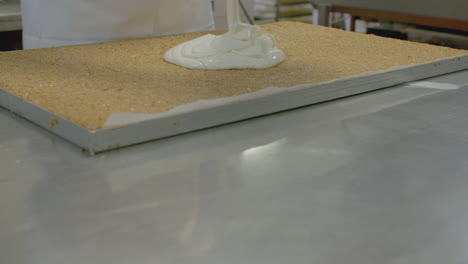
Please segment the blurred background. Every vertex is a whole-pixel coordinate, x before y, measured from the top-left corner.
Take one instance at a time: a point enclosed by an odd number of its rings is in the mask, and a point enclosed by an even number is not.
[[[260,24],[281,21],[297,21],[344,29],[345,30],[377,35],[462,49],[468,49],[468,0],[328,0],[241,0],[243,8],[243,21]],[[22,48],[21,15],[20,0],[0,0],[0,51],[17,50]],[[212,0],[217,29],[226,29],[226,23],[225,0]]]
[[[344,29],[346,30],[407,40],[464,49],[468,49],[468,0],[462,0],[341,0],[254,0],[255,19],[260,23],[275,21],[292,20]]]
[[[22,48],[21,15],[20,0],[0,0],[0,51],[14,50]]]

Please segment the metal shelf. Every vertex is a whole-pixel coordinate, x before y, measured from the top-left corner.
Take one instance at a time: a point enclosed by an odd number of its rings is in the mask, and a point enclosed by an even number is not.
[[[19,3],[1,3],[0,1],[0,32],[7,31],[11,31],[20,30],[22,29],[21,16],[21,8]]]

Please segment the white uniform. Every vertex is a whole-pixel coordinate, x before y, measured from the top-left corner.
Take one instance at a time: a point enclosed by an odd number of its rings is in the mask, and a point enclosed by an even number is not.
[[[23,30],[24,49],[42,48],[103,42],[117,40],[139,38],[161,35],[175,34],[210,30],[214,29],[214,23],[212,11],[211,0],[22,0]]]

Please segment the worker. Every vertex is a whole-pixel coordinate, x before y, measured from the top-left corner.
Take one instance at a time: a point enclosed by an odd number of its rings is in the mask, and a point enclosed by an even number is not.
[[[22,0],[23,30],[24,49],[30,49],[74,45],[103,42],[116,40],[140,38],[155,36],[204,31],[214,29],[214,23],[211,0],[84,0]]]

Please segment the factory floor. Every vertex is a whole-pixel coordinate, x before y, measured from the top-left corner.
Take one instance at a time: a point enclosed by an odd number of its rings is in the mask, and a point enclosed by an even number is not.
[[[414,264],[467,263],[468,211],[468,70],[426,80],[422,83],[406,84],[379,91],[174,137],[89,157],[72,145],[0,107],[0,263],[17,264],[71,264],[86,263],[107,264],[146,263],[211,264],[228,263],[308,264],[313,263],[328,264],[345,263]]]

